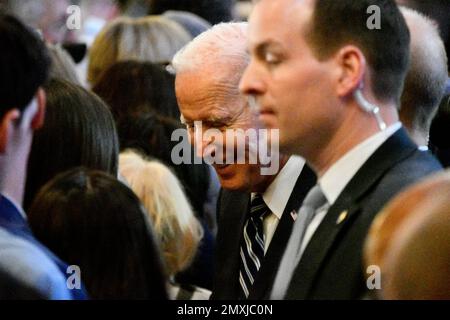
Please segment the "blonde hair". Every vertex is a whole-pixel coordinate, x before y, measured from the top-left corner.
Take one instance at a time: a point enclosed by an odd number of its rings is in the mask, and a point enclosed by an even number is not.
[[[95,85],[101,74],[114,64],[120,61],[130,60],[164,64],[169,64],[175,53],[191,40],[191,36],[184,30],[182,26],[171,20],[162,16],[149,16],[141,18],[120,17],[105,26],[96,38],[90,50],[89,56],[88,79],[91,85]]]
[[[199,243],[203,236],[203,230],[200,223],[194,215],[186,196],[178,179],[166,166],[156,161],[148,161],[132,150],[127,150],[119,156],[119,171],[131,188],[140,199],[147,211],[152,221],[156,234],[160,241],[169,276],[174,275],[188,267],[195,256]]]

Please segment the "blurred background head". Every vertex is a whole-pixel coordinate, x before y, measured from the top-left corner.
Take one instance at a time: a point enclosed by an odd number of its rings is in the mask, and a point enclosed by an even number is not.
[[[165,279],[160,260],[160,254],[155,242],[152,230],[139,200],[131,190],[115,178],[103,172],[77,168],[57,176],[40,190],[28,213],[28,219],[34,233],[39,240],[69,264],[79,266],[83,281],[91,298],[96,299],[166,299]]]
[[[235,0],[150,0],[150,14],[161,14],[168,10],[175,10],[191,12],[203,18],[213,25],[222,22],[228,22],[234,19],[234,10]]]
[[[81,83],[78,77],[74,61],[67,51],[59,44],[53,45],[51,44],[47,44],[47,47],[50,53],[52,64],[50,70],[50,78],[64,80],[70,82],[74,84],[81,85]]]
[[[117,177],[119,145],[115,124],[110,111],[103,101],[94,94],[74,84],[61,80],[53,79],[44,87],[47,94],[47,103],[46,120],[44,126],[35,133],[31,149],[28,165],[24,207],[28,207],[39,189],[43,185],[57,174],[75,167],[81,166],[106,172]]]
[[[152,112],[174,119],[178,121],[180,116],[175,94],[174,84],[175,80],[174,75],[170,74],[164,67],[158,64],[153,64],[149,62],[129,61],[123,61],[115,64],[103,73],[92,90],[102,98],[110,107],[118,126],[129,118]]]
[[[384,299],[409,300],[450,300],[450,283],[447,278],[450,271],[450,194],[448,188],[443,196],[438,200],[428,202],[418,207],[414,213],[414,218],[409,219],[398,233],[386,258],[386,264],[388,277],[385,282],[382,295]]]
[[[399,5],[403,5],[419,12],[434,20],[438,25],[438,27],[446,48],[447,56],[450,52],[450,0],[395,0]],[[450,63],[448,66],[449,73],[450,75]]]
[[[195,14],[190,12],[184,11],[171,10],[164,12],[163,16],[164,16],[178,23],[182,26],[188,31],[192,38],[194,38],[198,35],[207,30],[212,26],[209,22]]]
[[[14,15],[26,24],[35,29],[40,31],[45,40],[52,43],[59,43],[65,40],[68,31],[66,25],[68,15],[66,11],[69,6],[74,2],[70,0],[2,0],[1,2],[3,10]]]
[[[407,129],[415,142],[420,146],[428,146],[428,140],[431,123],[437,112],[440,104],[444,96],[447,80],[447,57],[442,39],[440,38],[438,27],[431,19],[416,11],[402,6],[401,10],[410,31],[411,38],[410,59],[410,64],[405,81],[404,88],[401,98],[400,119]]]
[[[447,279],[450,263],[449,246],[450,240],[449,236],[450,220],[450,202],[450,173],[446,172],[435,175],[409,188],[390,201],[373,222],[366,241],[364,254],[366,267],[375,265],[381,269],[382,291],[378,292],[378,298],[393,299],[433,299],[442,298],[450,292]],[[446,293],[442,291],[446,287]]]
[[[170,62],[174,54],[188,42],[190,41],[191,37],[179,24],[167,18],[160,16],[147,16],[149,17],[138,18],[120,17],[105,26],[105,27],[96,38],[90,50],[89,56],[88,79],[89,83],[94,86],[105,71],[114,64],[119,61],[130,60],[166,65]]]
[[[203,235],[203,231],[200,223],[194,215],[190,205],[184,193],[182,186],[174,174],[164,165],[156,161],[147,161],[136,152],[128,150],[120,155],[120,159],[119,163],[120,173],[125,179],[132,189],[140,199],[147,210],[153,223],[154,229],[162,245],[168,275],[173,276],[179,272],[187,268],[192,261],[196,253],[200,241]]]

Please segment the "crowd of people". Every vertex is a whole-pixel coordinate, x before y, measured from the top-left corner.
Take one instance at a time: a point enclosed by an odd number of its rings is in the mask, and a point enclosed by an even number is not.
[[[448,58],[450,39],[450,0],[383,0],[255,0],[250,16],[244,18],[238,9],[242,1],[74,0],[0,0],[0,187],[0,299],[93,300],[147,299],[156,300],[450,299],[450,175],[444,169],[450,165],[450,64]],[[71,29],[67,22],[76,11],[66,9],[77,5],[81,14],[81,28]],[[266,168],[277,163],[275,172],[268,174]]]

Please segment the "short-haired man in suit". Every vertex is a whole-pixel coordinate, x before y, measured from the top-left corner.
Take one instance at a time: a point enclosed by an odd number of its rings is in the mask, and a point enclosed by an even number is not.
[[[438,111],[431,124],[430,131],[430,137],[429,142],[430,150],[436,155],[445,168],[450,166],[450,142],[448,138],[450,131],[450,60],[447,61],[447,71],[449,76],[447,82],[446,92],[439,107]],[[423,14],[434,21],[438,25],[441,37],[444,43],[447,56],[450,56],[450,0],[429,0],[425,1],[417,0],[396,0],[397,4],[402,5],[417,11]]]
[[[440,164],[429,154],[419,151],[399,122],[398,107],[409,60],[409,33],[404,19],[394,1],[388,0],[259,0],[250,19],[249,44],[252,59],[241,81],[240,89],[255,100],[260,112],[260,119],[267,127],[280,129],[280,147],[283,152],[302,155],[318,175],[318,184],[308,193],[300,210],[271,292],[271,299],[355,299],[363,296],[367,288],[362,262],[362,248],[364,239],[373,219],[381,207],[402,188],[441,168]]]
[[[0,267],[4,271],[33,289],[47,299],[82,299],[86,297],[80,279],[74,283],[79,283],[80,287],[76,286],[71,290],[68,280],[67,265],[58,258],[34,238],[26,220],[26,216],[20,206],[23,201],[27,162],[34,131],[43,125],[46,96],[42,86],[47,79],[50,61],[45,45],[38,35],[33,32],[12,16],[0,14],[0,42],[3,48],[0,52]]]
[[[443,41],[440,37],[438,27],[429,18],[414,10],[405,7],[401,7],[401,11],[404,16],[410,32],[411,38],[411,61],[406,78],[403,92],[401,98],[400,119],[410,134],[414,141],[423,150],[428,150],[428,146],[429,134],[431,123],[437,111],[445,93],[447,81],[447,57]]]
[[[208,153],[218,155],[220,150],[235,150],[235,155],[242,146],[246,151],[246,158],[244,162],[237,163],[213,164],[223,188],[218,202],[218,233],[217,237],[213,292],[212,299],[261,299],[267,297],[294,221],[295,214],[308,190],[314,185],[316,179],[311,169],[306,166],[303,158],[272,154],[272,164],[279,155],[279,167],[273,167],[273,172],[266,175],[262,174],[262,161],[251,163],[249,156],[252,142],[240,143],[226,137],[226,133],[235,130],[254,130],[258,131],[261,127],[254,109],[244,96],[239,93],[238,84],[250,58],[246,50],[247,38],[247,23],[229,23],[218,25],[200,35],[177,54],[172,62],[176,72],[176,92],[183,120],[188,129],[191,139],[199,155],[205,157]],[[208,138],[201,130],[216,129],[223,137],[223,143]],[[222,152],[225,158],[227,152]]]

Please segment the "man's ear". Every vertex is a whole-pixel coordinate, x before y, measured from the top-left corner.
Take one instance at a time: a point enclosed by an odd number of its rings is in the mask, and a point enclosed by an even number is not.
[[[43,88],[39,88],[36,94],[37,104],[38,109],[32,120],[31,126],[33,130],[36,130],[42,127],[44,123],[46,106],[46,94]]]
[[[1,154],[5,153],[7,148],[9,135],[9,131],[10,127],[15,123],[12,122],[14,122],[20,118],[20,111],[17,109],[11,109],[5,114],[1,120],[0,125],[0,154]]]
[[[337,92],[340,97],[344,97],[354,93],[354,92],[360,85],[363,81],[364,75],[366,71],[366,60],[361,50],[355,46],[349,45],[343,48],[337,53],[336,57],[340,70]]]

